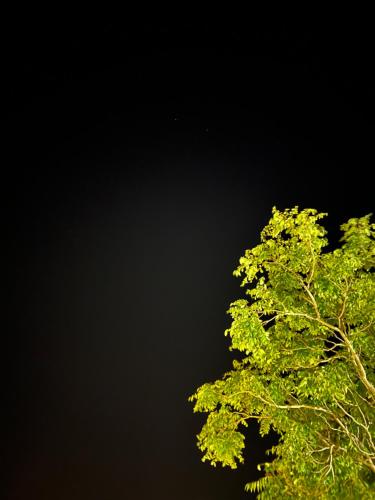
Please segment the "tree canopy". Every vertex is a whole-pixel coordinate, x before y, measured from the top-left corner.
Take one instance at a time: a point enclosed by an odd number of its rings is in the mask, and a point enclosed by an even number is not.
[[[271,220],[261,233],[261,242],[242,256],[234,275],[242,278],[242,286],[246,288],[246,297],[235,301],[230,306],[231,326],[224,332],[231,340],[230,350],[240,351],[239,359],[233,361],[233,368],[219,380],[202,385],[189,399],[194,403],[194,411],[209,413],[198,438],[198,446],[203,453],[203,461],[235,468],[242,462],[245,443],[243,428],[250,419],[257,419],[262,437],[273,431],[279,436],[278,443],[269,450],[270,461],[258,465],[264,476],[244,486],[247,491],[257,492],[260,499],[291,498],[375,498],[375,441],[373,428],[375,393],[374,361],[375,281],[373,271],[375,260],[375,228],[370,215],[351,219],[340,227],[343,233],[339,248],[328,252],[326,231],[319,221],[326,215],[315,210],[296,207],[282,211],[273,208]]]

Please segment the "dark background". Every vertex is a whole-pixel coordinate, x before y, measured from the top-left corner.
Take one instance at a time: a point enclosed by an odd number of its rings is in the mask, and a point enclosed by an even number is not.
[[[100,500],[134,499],[229,500],[252,498],[243,492],[244,483],[259,476],[256,466],[271,441],[259,440],[255,424],[247,432],[246,463],[233,471],[202,464],[194,439],[205,419],[193,413],[187,399],[201,383],[220,377],[232,364],[224,329],[229,327],[228,304],[244,294],[232,273],[245,249],[257,243],[259,233],[271,216],[271,207],[313,207],[330,214],[326,224],[333,243],[339,239],[338,226],[350,217],[365,215],[373,210],[371,171],[373,163],[372,122],[371,38],[365,15],[358,21],[284,22],[254,18],[216,23],[124,22],[114,16],[92,20],[16,18],[5,20],[2,35],[2,184],[5,294],[7,298],[3,324],[3,406],[6,419],[3,434],[6,499]]]

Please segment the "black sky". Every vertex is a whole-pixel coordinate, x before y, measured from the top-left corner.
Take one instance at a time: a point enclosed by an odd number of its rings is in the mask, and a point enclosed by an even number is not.
[[[256,427],[249,428],[245,465],[232,472],[202,464],[194,440],[203,422],[186,400],[198,385],[221,376],[232,364],[223,332],[230,322],[226,312],[230,302],[244,294],[232,273],[243,250],[257,243],[259,233],[270,217],[272,205],[282,209],[296,205],[328,211],[327,225],[334,240],[338,238],[337,226],[352,216],[362,216],[373,210],[371,168],[373,163],[372,122],[373,82],[371,78],[370,36],[366,23],[251,22],[155,24],[123,22],[114,18],[98,21],[10,21],[3,32],[3,103],[2,162],[4,261],[7,304],[3,324],[4,405],[7,424],[3,426],[7,499],[105,500],[130,499],[232,500],[251,497],[243,493],[243,483],[259,476],[256,468],[266,444],[257,438]]]

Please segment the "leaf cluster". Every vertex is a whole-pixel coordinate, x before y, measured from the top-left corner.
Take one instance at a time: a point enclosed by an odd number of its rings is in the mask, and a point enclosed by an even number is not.
[[[231,370],[216,382],[203,384],[190,398],[196,411],[209,413],[198,438],[198,446],[203,453],[203,460],[233,468],[242,462],[245,443],[243,428],[251,418],[259,422],[261,435],[266,435],[272,430],[279,435],[278,444],[268,451],[276,457],[271,461],[260,465],[265,475],[259,480],[245,486],[248,491],[258,492],[258,497],[265,499],[290,497],[297,498],[374,498],[375,453],[373,424],[375,393],[374,359],[375,285],[373,270],[375,262],[375,225],[370,222],[370,215],[351,219],[341,226],[342,232],[341,247],[331,252],[326,251],[327,244],[326,231],[319,221],[325,216],[313,209],[300,210],[296,207],[282,212],[273,207],[271,220],[262,232],[260,244],[245,252],[233,274],[241,278],[246,297],[233,302],[228,310],[233,322],[225,333],[231,340],[231,349],[240,353]]]

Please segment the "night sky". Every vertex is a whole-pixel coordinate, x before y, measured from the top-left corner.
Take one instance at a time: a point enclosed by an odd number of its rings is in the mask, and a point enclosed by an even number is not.
[[[225,310],[245,293],[232,273],[245,249],[257,244],[260,232],[271,216],[272,207],[312,207],[330,214],[325,222],[334,243],[339,238],[338,224],[373,211],[373,189],[370,172],[373,162],[373,83],[371,76],[370,37],[366,22],[275,23],[252,20],[221,23],[134,24],[115,17],[88,21],[5,21],[2,68],[2,182],[4,266],[6,305],[3,317],[3,439],[6,500],[112,500],[123,499],[238,500],[252,497],[242,491],[245,483],[260,476],[256,468],[271,440],[260,440],[255,423],[247,431],[246,463],[235,471],[203,465],[195,440],[205,418],[194,413],[187,399],[201,383],[217,379],[230,368],[236,354],[228,351],[229,340],[222,334],[231,322]]]

